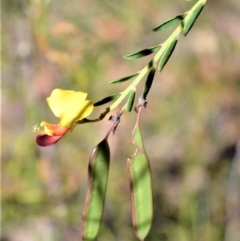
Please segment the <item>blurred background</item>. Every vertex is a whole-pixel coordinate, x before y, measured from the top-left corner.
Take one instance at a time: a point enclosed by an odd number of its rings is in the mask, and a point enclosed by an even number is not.
[[[70,241],[80,240],[80,232],[81,215],[86,192],[88,158],[94,147],[101,141],[111,124],[107,121],[110,114],[101,122],[81,125],[55,145],[47,148],[40,148],[35,143],[35,135],[32,131],[32,127],[44,120],[54,123],[58,121],[51,112],[45,100],[54,88],[70,89],[88,92],[88,98],[94,102],[125,89],[130,82],[109,86],[107,82],[136,72],[148,63],[149,57],[132,61],[123,60],[122,56],[160,43],[167,38],[174,28],[161,32],[153,33],[152,29],[167,20],[190,9],[195,2],[154,0],[73,1],[53,0],[2,0],[2,7],[2,143],[2,220],[1,241]],[[141,124],[145,145],[151,164],[153,179],[154,201],[154,218],[152,228],[145,241],[240,241],[240,46],[240,34],[239,27],[240,1],[209,1],[187,37],[181,36],[174,53],[162,72],[157,74],[148,98],[148,106],[143,112]],[[124,114],[115,135],[110,135],[111,163],[105,213],[97,241],[137,240],[131,222],[129,186],[126,170],[126,160],[134,151],[134,147],[129,142],[136,118],[136,113],[132,112]],[[97,107],[91,117],[97,117],[106,107]],[[142,84],[137,90],[142,90]]]

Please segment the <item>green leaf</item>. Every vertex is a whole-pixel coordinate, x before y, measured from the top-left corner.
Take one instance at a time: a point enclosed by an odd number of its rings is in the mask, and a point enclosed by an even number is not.
[[[153,68],[151,69],[146,80],[143,92],[143,95],[142,95],[145,100],[147,96],[152,85],[153,79],[154,79],[155,71],[156,71],[155,67],[151,67]]]
[[[134,89],[130,92],[126,107],[126,111],[131,112],[134,102],[135,99],[136,89]]]
[[[179,15],[165,22],[152,30],[156,32],[159,31],[164,30],[173,26],[179,23],[183,20],[186,15],[186,13]]]
[[[155,46],[154,46],[150,48],[144,49],[135,53],[124,56],[125,59],[130,60],[136,59],[139,58],[144,57],[158,51],[159,50],[161,46],[157,45]]]
[[[160,73],[168,61],[172,54],[178,41],[177,37],[176,39],[175,37],[172,42],[168,45],[159,62],[159,64],[158,69]]]
[[[132,220],[135,230],[137,236],[140,240],[144,240],[150,230],[152,222],[153,214],[153,205],[152,182],[150,164],[146,153],[144,147],[141,132],[138,124],[140,113],[137,122],[133,132],[133,142],[137,147],[135,152],[132,156],[128,158],[127,163],[127,167],[128,175],[130,183],[131,195]],[[140,107],[139,114],[141,111]]]
[[[98,233],[100,226],[102,218],[104,207],[108,176],[109,169],[110,155],[110,151],[109,146],[107,141],[107,137],[95,147],[91,155],[89,160],[88,177],[88,185],[87,196],[85,202],[83,214],[82,219],[82,241],[91,241],[95,239]]]
[[[199,0],[192,8],[187,14],[183,21],[184,26],[183,31],[184,36],[186,36],[191,29],[196,20],[201,12],[206,2],[206,0]]]
[[[103,105],[107,103],[117,99],[121,94],[117,93],[119,94],[116,94],[106,97],[101,100],[96,102],[97,103],[92,104],[95,106],[98,106]]]
[[[136,73],[131,75],[130,75],[116,80],[108,82],[110,84],[116,84],[124,82],[138,75],[140,73]]]

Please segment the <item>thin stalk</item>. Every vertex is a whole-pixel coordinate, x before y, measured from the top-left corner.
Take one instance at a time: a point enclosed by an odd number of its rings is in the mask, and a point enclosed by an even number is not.
[[[176,29],[168,38],[162,45],[162,46],[159,50],[155,55],[151,61],[140,71],[139,70],[139,74],[131,84],[122,92],[120,97],[109,107],[109,111],[110,111],[116,108],[125,98],[131,91],[134,88],[140,83],[143,78],[148,72],[155,63],[158,62],[165,50],[168,45],[168,44],[173,38],[178,37],[181,32],[183,28],[182,24],[180,24]]]

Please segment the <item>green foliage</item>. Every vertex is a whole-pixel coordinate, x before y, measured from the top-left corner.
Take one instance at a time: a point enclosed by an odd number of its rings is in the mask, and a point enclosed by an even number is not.
[[[155,46],[139,51],[135,53],[124,56],[125,59],[130,60],[131,60],[144,57],[149,55],[153,53],[158,51],[159,50],[161,46],[157,45],[158,46]]]
[[[156,70],[155,67],[152,67],[151,70],[150,70],[145,83],[143,93],[142,95],[145,100],[149,92],[153,82]]]
[[[106,127],[106,121],[97,124],[92,122],[100,121],[111,112],[117,111],[120,115],[116,120],[114,131],[115,135],[110,135],[108,141],[111,147],[112,160],[107,185],[108,190],[104,205],[101,198],[101,207],[88,204],[87,212],[91,217],[97,215],[97,222],[85,221],[86,226],[85,233],[91,239],[97,235],[96,240],[137,240],[131,226],[129,214],[130,207],[129,196],[134,196],[134,192],[129,193],[127,174],[124,161],[133,151],[128,139],[136,116],[135,112],[127,113],[134,106],[133,95],[142,97],[143,102],[151,89],[148,107],[142,113],[141,131],[151,165],[151,174],[153,182],[154,208],[152,226],[148,220],[146,227],[142,228],[138,217],[136,232],[140,240],[147,235],[146,240],[153,240],[204,241],[232,241],[240,237],[235,225],[240,219],[233,214],[240,205],[236,198],[239,194],[238,185],[237,170],[238,158],[233,158],[235,143],[239,135],[239,88],[238,48],[237,23],[239,12],[239,1],[226,2],[219,0],[217,9],[214,4],[207,5],[208,11],[203,12],[193,30],[193,34],[178,43],[178,51],[172,62],[168,62],[174,49],[169,52],[169,46],[183,34],[187,34],[199,15],[205,2],[165,1],[159,6],[159,1],[130,1],[124,0],[116,4],[112,1],[72,1],[67,6],[62,0],[56,1],[27,1],[19,7],[19,1],[4,1],[3,18],[3,83],[2,102],[4,110],[2,120],[2,239],[15,240],[22,235],[30,240],[79,240],[82,234],[79,223],[86,192],[87,162],[93,143],[98,143]],[[46,107],[45,99],[54,88],[62,88],[70,90],[88,92],[88,98],[95,101],[95,108],[89,119],[79,120],[57,145],[45,149],[37,147],[33,141],[34,135],[30,128],[44,118],[52,118],[52,122],[56,123],[52,114]],[[133,77],[130,82],[112,86],[106,85],[104,79],[114,79],[136,71],[140,74]],[[129,63],[115,56],[122,56],[132,49],[144,49],[124,57],[128,59],[136,59],[146,56],[147,65],[138,71],[141,62],[136,61]],[[135,196],[142,198],[143,179],[140,175],[133,181],[142,185]],[[169,63],[162,73],[155,73],[157,68],[164,63]],[[156,34],[151,32],[153,24],[159,25],[155,29],[168,31]],[[145,216],[138,204],[134,204],[135,213]],[[196,3],[195,7],[180,15],[186,5],[190,7]],[[160,25],[154,21],[162,22],[170,16],[177,16]],[[139,152],[134,161],[141,156],[146,162],[146,157]],[[177,29],[168,37],[167,35],[175,25]],[[102,175],[97,181],[104,181],[107,175]],[[99,199],[97,192],[92,196],[95,201]],[[136,161],[132,168],[138,172]],[[139,103],[134,109],[140,111]]]
[[[172,54],[178,41],[178,39],[176,38],[174,39],[172,39],[167,46],[165,51],[162,56],[159,62],[159,64],[158,69],[160,73],[168,61]]]
[[[164,30],[176,25],[182,22],[182,21],[185,17],[187,14],[185,13],[180,15],[179,15],[165,22],[152,30],[156,32],[159,31]]]
[[[140,73],[136,73],[125,77],[123,77],[119,79],[108,82],[110,84],[116,84],[124,82],[129,80],[133,78],[134,77],[135,77]]]
[[[176,23],[180,23],[174,32],[170,35],[166,41],[161,44],[153,46],[153,47],[139,51],[139,52],[125,56],[126,59],[134,59],[146,56],[156,51],[155,55],[149,63],[140,71],[135,74],[125,77],[109,82],[110,83],[120,83],[136,77],[134,81],[122,92],[120,97],[109,107],[109,111],[115,109],[124,99],[131,91],[134,88],[139,84],[144,76],[148,73],[149,69],[151,69],[153,65],[159,62],[158,70],[161,72],[165,65],[168,61],[172,54],[178,41],[180,33],[184,30],[185,36],[189,31],[196,20],[196,19],[201,11],[202,10],[198,10],[200,5],[203,9],[204,3],[200,0],[199,1],[187,14],[180,15],[168,21],[163,25],[161,25],[153,30],[158,30],[162,28],[166,28]],[[182,25],[182,21],[186,18],[187,20]]]
[[[184,18],[183,23],[184,26],[183,31],[184,36],[186,36],[191,29],[196,20],[201,12],[206,2],[206,0],[199,0],[189,12],[188,10],[187,16]]]
[[[120,95],[121,94],[115,94],[104,98],[101,100],[94,103],[94,106],[100,106],[108,103],[112,101],[117,99]]]
[[[126,111],[131,112],[134,102],[135,98],[136,91],[134,88],[129,95],[129,96],[126,107]]]

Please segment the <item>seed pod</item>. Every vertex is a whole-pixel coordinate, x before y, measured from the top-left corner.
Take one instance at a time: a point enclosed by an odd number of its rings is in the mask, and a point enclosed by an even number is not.
[[[152,186],[151,173],[149,161],[143,145],[143,141],[138,123],[139,123],[139,117],[141,112],[142,106],[139,109],[137,122],[133,132],[133,142],[137,147],[135,152],[132,156],[128,158],[127,163],[127,170],[130,182],[131,200],[132,221],[137,236],[141,241],[144,240],[150,230],[153,216],[153,203]]]
[[[82,241],[91,241],[95,239],[98,233],[101,223],[103,214],[107,184],[109,168],[110,156],[110,151],[107,139],[108,136],[114,126],[114,124],[107,135],[94,149],[91,155],[89,160],[88,177],[88,183],[87,196],[85,201],[82,219]]]

